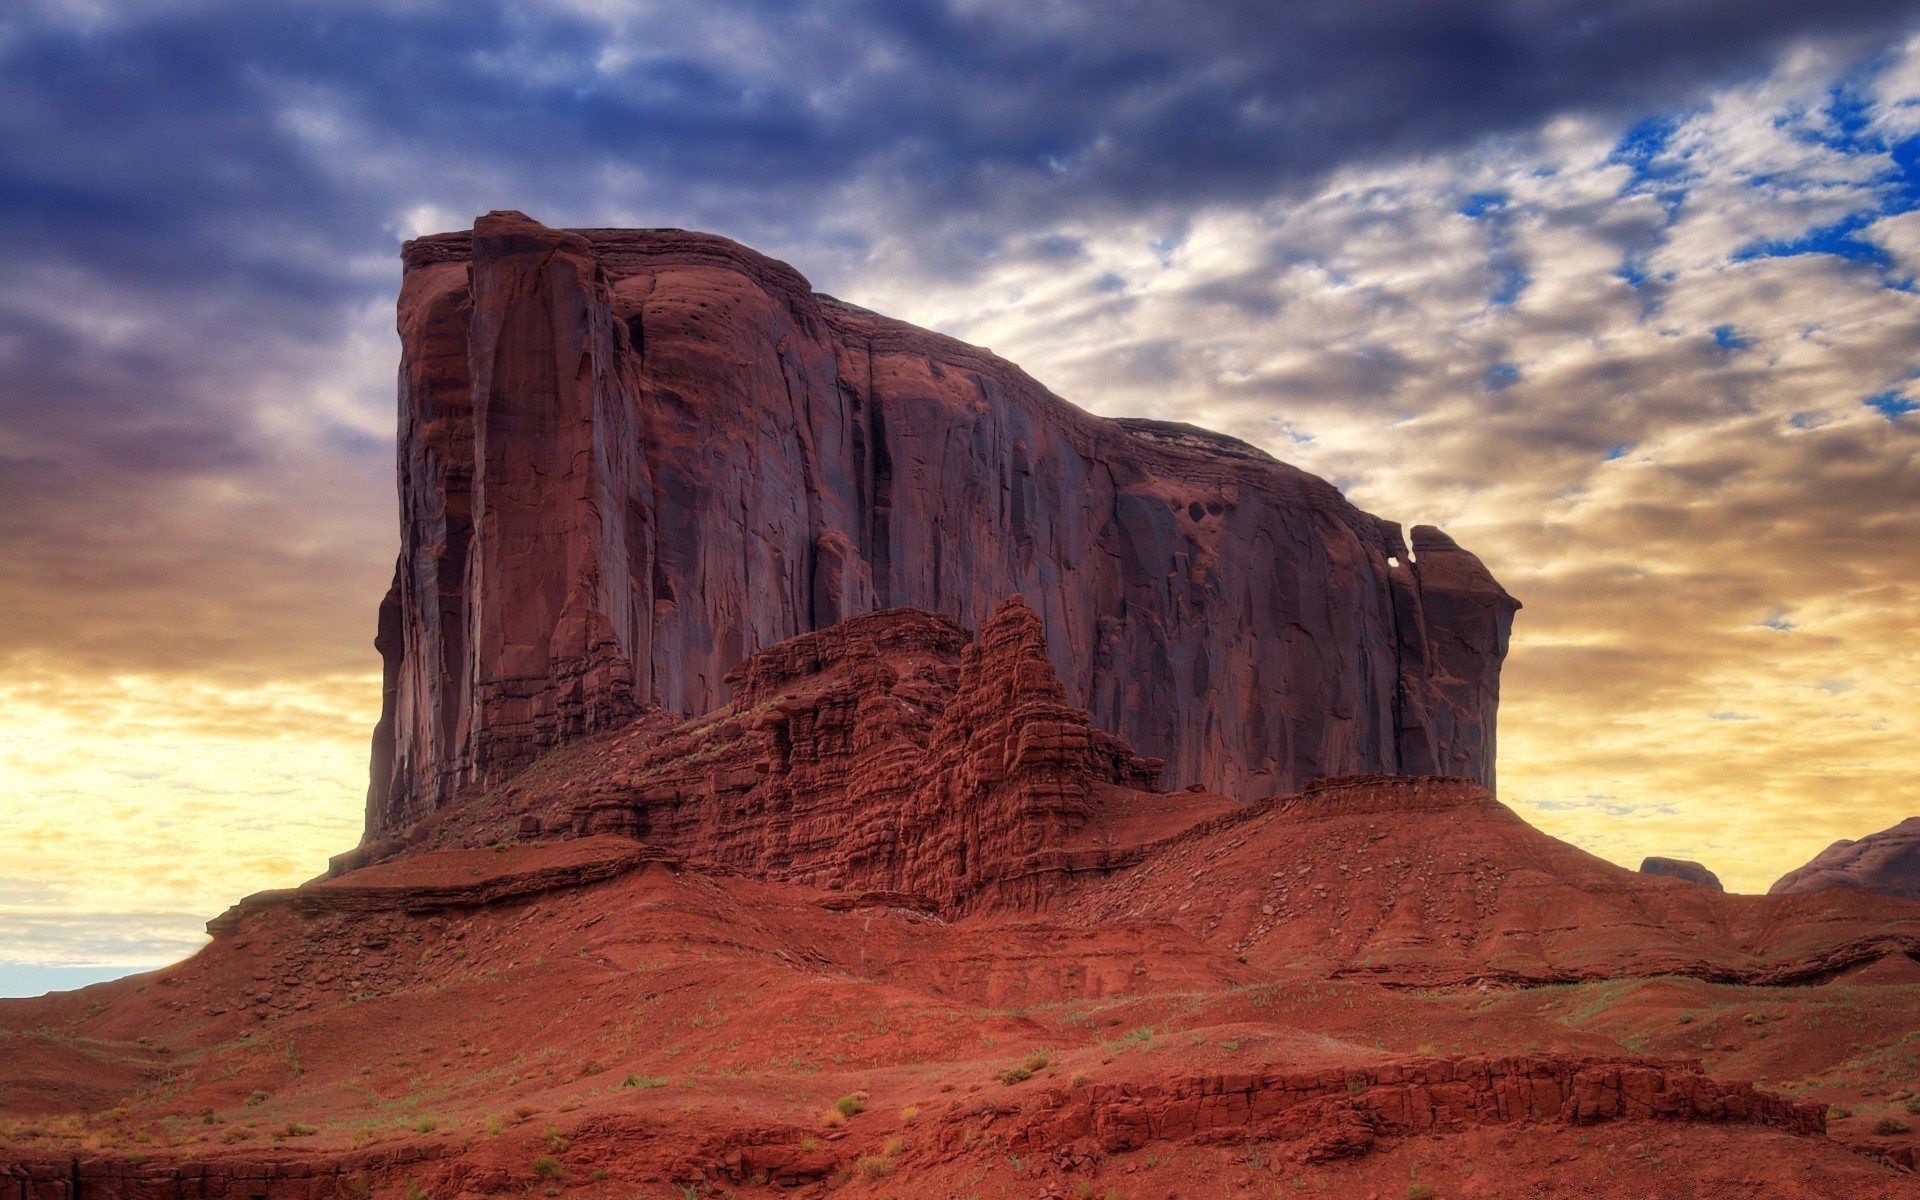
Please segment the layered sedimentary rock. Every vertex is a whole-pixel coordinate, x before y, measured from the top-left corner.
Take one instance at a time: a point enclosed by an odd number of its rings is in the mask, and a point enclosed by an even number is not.
[[[901,901],[950,913],[986,906],[1032,910],[1065,893],[1076,873],[1094,876],[1141,855],[1121,828],[1144,823],[1163,837],[1236,807],[1223,797],[1186,793],[1171,798],[1153,787],[1163,764],[1136,756],[1124,740],[1090,726],[1085,712],[1067,703],[1037,615],[1017,596],[992,613],[976,641],[949,618],[910,608],[869,613],[760,651],[728,672],[733,698],[726,707],[682,723],[639,720],[596,755],[521,781],[422,823],[444,844],[482,846],[525,835],[587,838],[612,833],[700,863],[837,891],[889,893]],[[419,846],[404,836],[370,844],[337,866],[402,857]]]
[[[1837,841],[1808,863],[1788,873],[1770,887],[1769,894],[1803,892],[1834,888],[1851,888],[1920,901],[1920,817],[1913,817],[1885,830],[1858,839]]]
[[[1674,878],[1724,892],[1724,886],[1716,874],[1698,862],[1690,860],[1682,860],[1659,856],[1649,856],[1644,859],[1638,873]]]
[[[1251,797],[1288,791],[1307,778],[1352,772],[1445,773],[1492,783],[1498,675],[1515,604],[1474,557],[1434,528],[1415,528],[1410,551],[1397,527],[1351,507],[1332,486],[1228,437],[1163,422],[1103,420],[1070,406],[991,353],[815,294],[794,270],[719,237],[675,231],[550,230],[515,213],[495,213],[464,232],[409,242],[399,314],[401,554],[380,627],[389,684],[369,799],[370,839],[417,819],[468,786],[494,783],[544,750],[656,706],[681,717],[715,710],[729,699],[728,672],[757,649],[874,609],[910,604],[975,627],[1004,596],[1024,594],[1038,613],[1066,701],[1166,765],[1169,778]]]

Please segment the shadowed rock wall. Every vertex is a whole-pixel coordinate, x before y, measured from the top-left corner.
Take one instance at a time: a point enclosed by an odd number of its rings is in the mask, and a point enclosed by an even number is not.
[[[1226,436],[1164,422],[1103,420],[1069,405],[991,353],[815,294],[793,269],[722,238],[673,230],[551,230],[515,213],[494,213],[462,232],[409,242],[399,313],[401,554],[380,627],[388,684],[369,793],[369,838],[420,818],[467,786],[494,782],[544,750],[658,704],[681,716],[711,711],[728,699],[727,671],[759,648],[879,607],[920,606],[977,628],[1002,597],[1023,594],[1039,616],[1068,700],[1166,766],[1166,778],[1248,798],[1293,790],[1306,778],[1349,773],[1456,774],[1492,785],[1498,674],[1516,604],[1476,559],[1435,528],[1415,528],[1410,555],[1398,527],[1355,509],[1330,485]]]

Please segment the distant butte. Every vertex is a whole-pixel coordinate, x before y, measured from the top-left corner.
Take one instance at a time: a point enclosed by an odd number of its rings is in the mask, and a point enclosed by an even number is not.
[[[1355,509],[1330,485],[1233,438],[1176,422],[1104,420],[1072,406],[990,352],[818,295],[794,269],[721,237],[675,230],[556,230],[502,211],[463,231],[408,242],[399,312],[401,553],[379,627],[388,689],[374,757],[367,836],[376,841],[472,789],[493,786],[547,751],[655,708],[686,718],[726,703],[728,671],[759,649],[872,610],[911,605],[976,628],[1005,596],[1024,595],[1038,616],[1068,702],[1163,766],[1169,782],[1245,797],[1287,794],[1311,778],[1358,773],[1460,775],[1492,787],[1499,672],[1516,603],[1473,556],[1435,528],[1415,527],[1409,547],[1397,526]]]
[[[1644,859],[1639,869],[1641,874],[1656,875],[1679,879],[1706,887],[1716,891],[1724,892],[1724,887],[1716,874],[1698,862],[1650,855]]]
[[[1858,839],[1837,841],[1806,864],[1788,873],[1770,887],[1769,894],[1785,894],[1832,888],[1857,889],[1910,900],[1920,900],[1920,817],[1911,817],[1890,828]]]

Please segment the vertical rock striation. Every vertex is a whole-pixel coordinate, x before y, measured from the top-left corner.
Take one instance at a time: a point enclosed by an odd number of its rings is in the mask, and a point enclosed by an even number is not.
[[[1308,778],[1345,773],[1448,773],[1492,784],[1499,669],[1516,604],[1475,558],[1434,528],[1414,528],[1410,554],[1397,527],[1353,508],[1332,486],[1236,440],[1180,424],[1100,419],[1059,400],[1015,367],[982,350],[815,294],[793,269],[719,237],[673,230],[551,230],[517,213],[493,213],[463,232],[409,242],[399,314],[402,549],[379,640],[389,680],[369,797],[369,838],[423,817],[465,787],[493,782],[545,750],[656,705],[681,716],[712,711],[729,698],[728,672],[760,648],[877,608],[915,605],[977,628],[1003,596],[1026,596],[1069,705],[1166,763],[1167,779],[1249,797],[1289,791]]]

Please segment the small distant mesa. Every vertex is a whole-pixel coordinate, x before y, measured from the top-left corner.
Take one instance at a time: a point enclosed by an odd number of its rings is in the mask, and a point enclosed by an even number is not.
[[[1726,891],[1717,875],[1698,862],[1657,856],[1650,856],[1644,859],[1639,869],[1640,874],[1661,876],[1683,880],[1721,892]]]

